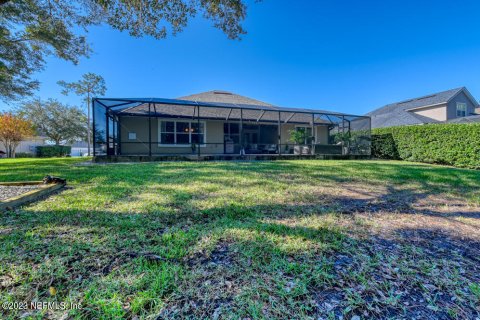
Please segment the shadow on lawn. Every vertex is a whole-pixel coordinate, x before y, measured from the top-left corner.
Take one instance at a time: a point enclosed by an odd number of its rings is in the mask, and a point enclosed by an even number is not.
[[[239,175],[244,179],[254,180],[262,177],[268,180],[278,180],[296,184],[306,180],[318,183],[368,182],[407,183],[412,182],[419,183],[425,191],[438,192],[448,192],[457,190],[469,194],[480,187],[480,171],[408,163],[404,162],[347,161],[332,162],[324,161],[262,161],[228,162],[179,162],[143,163],[133,165],[108,165],[74,166],[70,162],[52,165],[48,160],[44,161],[5,164],[5,170],[0,170],[0,181],[30,179],[41,179],[44,175],[54,173],[60,175],[75,184],[96,181],[103,181],[111,186],[117,182],[121,182],[129,186],[139,186],[154,183],[187,183],[199,181],[226,183],[232,176]]]
[[[183,291],[177,292],[176,299],[169,299],[164,316],[185,316],[193,314],[202,317],[212,316],[217,308],[226,308],[237,312],[241,306],[235,300],[236,293],[223,282],[223,268],[232,268],[231,281],[243,281],[243,285],[237,290],[246,290],[258,280],[271,279],[277,272],[282,272],[282,278],[292,281],[297,277],[303,277],[313,270],[312,265],[327,264],[327,273],[343,282],[308,282],[307,292],[297,297],[306,306],[307,314],[314,316],[324,316],[331,312],[340,316],[349,304],[346,292],[363,285],[361,280],[349,274],[361,274],[376,285],[359,293],[364,301],[354,307],[349,315],[364,311],[372,304],[382,308],[376,313],[370,310],[369,316],[388,317],[405,316],[405,310],[400,306],[386,306],[377,290],[386,290],[380,286],[383,282],[389,282],[394,291],[402,290],[409,293],[400,300],[416,306],[409,309],[407,316],[449,318],[445,311],[438,312],[427,308],[427,304],[415,302],[412,298],[425,299],[424,289],[417,283],[409,284],[409,276],[401,281],[392,281],[390,271],[374,267],[364,271],[366,263],[363,259],[374,259],[379,253],[388,256],[393,256],[398,263],[406,259],[426,259],[430,265],[440,265],[446,260],[458,262],[467,273],[461,276],[471,281],[478,281],[478,258],[480,245],[478,241],[456,238],[450,234],[424,229],[401,229],[396,231],[395,238],[374,237],[369,239],[355,239],[343,229],[324,227],[315,228],[270,222],[265,219],[302,218],[331,211],[322,205],[252,206],[231,205],[204,211],[191,212],[188,216],[179,215],[163,221],[160,217],[163,213],[136,215],[134,220],[129,213],[112,214],[104,211],[90,211],[80,212],[73,210],[59,213],[54,211],[18,212],[19,216],[27,213],[43,216],[41,220],[19,226],[13,218],[4,222],[4,226],[11,226],[19,236],[19,231],[38,230],[44,225],[54,232],[38,239],[42,246],[36,246],[28,255],[11,253],[9,263],[19,263],[25,258],[30,262],[33,257],[55,256],[68,272],[52,280],[56,285],[60,283],[67,288],[74,284],[70,278],[81,275],[84,282],[93,282],[129,264],[141,264],[145,256],[151,254],[160,257],[149,263],[165,263],[174,264],[191,271],[208,268],[207,275],[188,283],[198,287],[197,296],[191,296]],[[368,201],[339,198],[329,199],[333,206],[340,206],[348,212],[376,212],[391,208],[392,202],[389,196],[398,195],[393,187],[386,196],[376,200],[374,208]],[[308,252],[283,250],[281,244],[284,237],[307,240],[322,245],[322,251],[310,256]],[[209,237],[215,233],[218,237],[216,247],[211,251],[189,252],[204,237]],[[451,295],[437,297],[437,304],[443,311],[456,305]],[[255,233],[253,237],[244,239],[226,235],[231,228]],[[217,296],[211,298],[202,286],[207,280],[216,283]],[[415,246],[423,251],[413,258],[404,252],[402,247]],[[475,313],[475,308],[463,302],[461,308],[467,318]],[[292,273],[288,267],[292,263],[306,264],[306,268]],[[87,230],[81,234],[83,242],[68,237],[68,233],[76,234],[77,230]],[[272,288],[268,295],[278,295],[277,282],[267,283]],[[418,269],[414,274],[417,280],[429,277]],[[170,314],[168,307],[180,307],[180,313]],[[175,253],[169,251],[173,245],[183,247]],[[47,291],[35,293],[42,298],[48,297]],[[66,232],[55,234],[56,227],[65,228]],[[184,303],[194,301],[197,308],[191,308]],[[234,243],[241,251],[233,251],[229,243]],[[112,238],[108,241],[98,241],[99,237]],[[428,298],[435,296],[438,292],[427,293]],[[57,251],[64,247],[65,257]],[[95,234],[90,238],[88,230],[92,230]],[[182,228],[189,219],[188,228]],[[1,242],[9,240],[3,235]],[[43,264],[41,257],[36,263]],[[276,303],[287,303],[286,299]],[[403,211],[409,214],[407,206]],[[45,279],[45,285],[52,279]],[[287,300],[290,295],[283,293]],[[385,263],[393,263],[385,258]],[[89,305],[89,310],[97,308]],[[34,286],[39,287],[38,281]]]
[[[345,196],[325,194],[306,203],[300,199],[299,203],[285,204],[266,203],[250,206],[243,205],[235,199],[225,205],[202,209],[196,207],[196,201],[205,197],[200,190],[189,191],[173,188],[174,182],[169,182],[164,185],[158,181],[158,188],[150,185],[143,186],[140,178],[139,181],[118,187],[114,185],[97,186],[92,188],[96,194],[112,195],[112,190],[118,189],[122,190],[105,205],[106,208],[112,204],[133,203],[139,202],[144,191],[154,195],[157,191],[167,196],[164,205],[158,209],[155,202],[150,205],[149,212],[140,212],[142,219],[154,219],[158,223],[174,225],[181,224],[188,220],[198,224],[207,224],[213,220],[225,217],[235,219],[249,218],[255,216],[282,218],[305,216],[312,214],[335,213],[347,214],[364,213],[394,213],[426,215],[461,223],[461,221],[451,219],[459,217],[480,219],[480,210],[472,208],[468,211],[456,210],[442,211],[433,206],[417,206],[416,203],[423,200],[427,200],[431,193],[414,189],[398,189],[393,186],[387,186],[384,193],[373,195],[369,191],[355,190],[355,192],[366,197]],[[59,224],[58,214],[62,217],[61,222],[70,221],[75,225],[81,222],[80,216],[88,216],[87,223],[107,227],[113,224],[122,224],[123,220],[128,221],[131,214],[138,214],[138,212],[114,212],[99,210],[82,209],[78,210],[73,209],[52,211],[24,208],[23,212],[27,216],[34,214],[43,217],[34,221],[36,226],[43,223],[48,224]],[[16,224],[15,219],[10,219],[3,224]],[[247,182],[256,185],[258,181]],[[429,188],[429,184],[425,183],[425,188]]]
[[[2,228],[10,231],[0,233],[0,243],[9,244],[3,254],[1,261],[14,265],[35,263],[37,267],[44,264],[44,257],[54,257],[67,271],[54,280],[68,287],[77,285],[71,280],[81,275],[84,281],[92,283],[100,278],[132,264],[140,264],[144,254],[154,254],[160,259],[149,263],[172,263],[191,271],[211,262],[212,254],[217,261],[229,261],[244,270],[251,271],[248,260],[232,255],[226,260],[220,255],[232,253],[228,250],[191,252],[204,239],[215,235],[218,242],[235,241],[255,264],[254,278],[263,274],[272,275],[276,270],[268,268],[279,258],[283,263],[278,266],[287,278],[296,276],[285,269],[288,262],[307,263],[306,272],[317,264],[323,263],[348,269],[362,268],[365,264],[354,252],[358,249],[371,259],[379,254],[389,254],[404,259],[413,259],[401,250],[400,246],[415,246],[423,251],[416,259],[425,259],[432,265],[440,265],[446,260],[455,260],[468,270],[462,277],[471,281],[478,281],[478,255],[480,251],[480,243],[466,234],[463,238],[426,227],[398,229],[388,237],[356,238],[346,229],[324,227],[315,228],[271,222],[280,219],[301,218],[333,212],[342,213],[345,220],[356,214],[398,213],[434,217],[458,224],[466,223],[453,218],[464,217],[480,219],[480,211],[463,212],[459,210],[444,212],[433,207],[415,207],[415,203],[427,200],[432,193],[452,192],[452,187],[457,193],[478,194],[479,172],[421,165],[381,164],[366,161],[326,167],[320,162],[306,166],[300,162],[285,162],[197,163],[193,165],[170,163],[136,165],[134,174],[129,166],[79,167],[74,169],[61,167],[54,169],[78,186],[95,182],[99,184],[91,187],[96,194],[108,198],[108,203],[96,204],[96,208],[59,210],[26,208],[17,212],[0,216]],[[240,175],[243,186],[262,186],[263,182],[290,184],[331,184],[355,182],[381,186],[391,183],[384,192],[374,196],[363,190],[354,190],[365,197],[325,194],[322,198],[306,203],[290,204],[260,203],[256,205],[242,205],[241,198],[233,198],[234,202],[205,209],[198,208],[196,201],[203,196],[202,190],[176,190],[170,186],[192,184],[197,182],[210,183],[213,188],[234,187],[229,178]],[[329,289],[344,292],[361,284],[359,278],[342,283],[310,283],[306,294],[295,299],[304,299],[314,315],[326,315],[324,302],[331,303]],[[160,207],[153,203],[139,214],[128,212],[112,212],[107,210],[111,202],[126,203],[139,201],[143,192],[157,189],[167,194],[167,206]],[[303,252],[284,249],[281,239],[287,237],[309,241],[323,245],[318,257],[328,259],[315,262]],[[233,305],[232,293],[227,290],[227,296],[212,302],[207,295],[198,312],[200,316],[211,316],[224,299]],[[247,239],[224,239],[225,234],[233,229],[252,232],[254,237]],[[374,268],[366,275],[368,279],[388,283],[387,271]],[[403,316],[402,307],[386,308],[375,317]],[[438,316],[424,304],[418,305],[419,316],[427,317]],[[363,293],[366,303],[355,308],[362,310],[377,297],[373,291]],[[332,309],[336,314],[346,308],[347,298],[342,292],[340,303]],[[476,311],[465,302],[461,304],[466,319]],[[419,184],[419,188],[412,189],[395,187],[412,182]],[[458,302],[442,300],[440,305],[444,310]],[[37,296],[48,297],[47,291],[43,289]],[[51,278],[44,278],[41,286],[47,286]],[[315,298],[319,304],[311,304],[311,296]],[[180,300],[189,300],[180,292]],[[396,289],[400,290],[405,283],[401,283]],[[0,290],[14,290],[7,286]],[[415,294],[422,295],[420,288]],[[464,256],[467,260],[457,260]],[[240,277],[240,272],[233,275]]]
[[[307,165],[294,161],[280,163],[277,167],[267,166],[265,172],[275,173],[284,172],[300,172],[315,179],[335,182],[358,181],[392,183],[397,184],[414,182],[419,184],[426,192],[449,192],[457,189],[468,192],[477,191],[480,186],[480,171],[409,163],[407,162],[379,163],[372,161],[357,161],[349,162],[348,165],[341,165],[325,167],[320,163],[316,163]]]
[[[156,205],[152,204],[149,213],[115,212],[99,210],[37,210],[32,211],[27,208],[20,211],[18,215],[14,213],[6,213],[2,222],[3,226],[27,230],[31,228],[39,228],[43,225],[50,227],[101,228],[105,230],[109,230],[115,234],[126,232],[138,233],[140,231],[147,233],[153,232],[157,237],[169,229],[187,230],[193,226],[197,228],[218,229],[217,223],[227,219],[237,222],[256,220],[256,227],[272,231],[278,230],[260,222],[266,219],[280,219],[299,218],[328,213],[340,213],[347,216],[353,214],[378,214],[387,213],[411,214],[413,220],[415,215],[422,216],[430,216],[456,224],[469,224],[453,218],[471,218],[480,219],[480,210],[465,211],[459,210],[444,212],[431,207],[415,207],[415,203],[428,197],[429,193],[406,189],[398,190],[391,186],[387,186],[387,193],[374,197],[362,198],[326,195],[317,202],[279,205],[273,204],[262,204],[251,206],[246,206],[239,203],[231,203],[206,209],[201,209],[194,207],[198,194],[194,192],[182,191],[167,188],[169,196],[167,206],[157,210]],[[136,192],[128,192],[128,196],[118,200],[120,202],[137,202]],[[300,235],[296,228],[286,227],[285,232],[292,236]],[[299,229],[306,235],[314,234],[303,227]],[[101,191],[106,191],[102,186]],[[31,219],[33,214],[35,218]]]

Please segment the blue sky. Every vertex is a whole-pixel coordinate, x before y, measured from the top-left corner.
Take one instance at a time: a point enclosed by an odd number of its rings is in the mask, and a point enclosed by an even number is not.
[[[248,34],[240,41],[228,40],[222,32],[212,27],[210,22],[200,18],[193,20],[183,33],[165,40],[156,40],[149,38],[134,38],[104,26],[91,29],[89,39],[95,51],[89,59],[83,59],[78,66],[53,58],[48,59],[47,68],[37,76],[43,84],[37,94],[42,98],[56,98],[71,104],[81,103],[79,98],[62,96],[56,82],[60,80],[75,81],[85,72],[95,72],[105,77],[108,89],[106,97],[160,97],[171,98],[216,89],[228,90],[281,106],[331,110],[358,114],[362,114],[387,103],[457,87],[465,86],[480,100],[480,1],[443,1],[417,0],[351,1],[329,0],[307,1],[265,0],[259,4],[249,0],[248,18],[243,22]]]

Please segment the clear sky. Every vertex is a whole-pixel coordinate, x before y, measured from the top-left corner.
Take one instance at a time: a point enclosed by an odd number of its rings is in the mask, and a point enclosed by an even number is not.
[[[248,32],[241,41],[228,40],[222,32],[212,27],[210,22],[200,18],[193,20],[183,33],[165,40],[146,38],[137,39],[106,27],[96,27],[89,32],[89,39],[95,51],[89,59],[83,59],[78,66],[52,58],[48,60],[47,68],[37,76],[43,84],[37,94],[42,98],[56,98],[72,104],[79,103],[78,98],[62,96],[56,82],[60,80],[75,81],[85,72],[94,72],[102,75],[107,83],[109,97],[158,97],[171,98],[216,89],[231,91],[281,106],[331,110],[358,114],[362,114],[388,103],[465,85],[476,98],[480,98],[480,1],[402,0],[369,1],[323,0],[312,1],[265,0],[259,4],[249,0],[248,18],[243,23]]]

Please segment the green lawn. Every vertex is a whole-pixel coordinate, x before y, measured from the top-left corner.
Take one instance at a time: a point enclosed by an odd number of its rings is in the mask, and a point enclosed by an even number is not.
[[[82,303],[79,310],[0,310],[0,318],[52,318],[119,319],[126,318],[255,319],[266,318],[336,319],[340,317],[385,318],[475,319],[480,316],[480,172],[421,164],[378,161],[181,162],[130,164],[85,165],[78,159],[0,159],[0,181],[39,180],[48,173],[68,179],[68,189],[45,200],[11,212],[0,213],[0,302],[47,301]]]

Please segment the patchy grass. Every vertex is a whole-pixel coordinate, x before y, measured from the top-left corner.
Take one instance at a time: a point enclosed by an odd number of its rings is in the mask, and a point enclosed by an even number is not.
[[[119,318],[213,318],[226,319],[281,318],[328,319],[357,316],[364,318],[474,319],[480,315],[480,172],[421,164],[380,161],[286,161],[264,162],[173,162],[138,164],[83,165],[76,159],[20,159],[0,161],[0,181],[38,180],[47,174],[68,178],[69,188],[43,201],[15,211],[0,213],[0,301],[76,302],[83,307],[78,310],[0,310],[1,317],[112,319]]]

